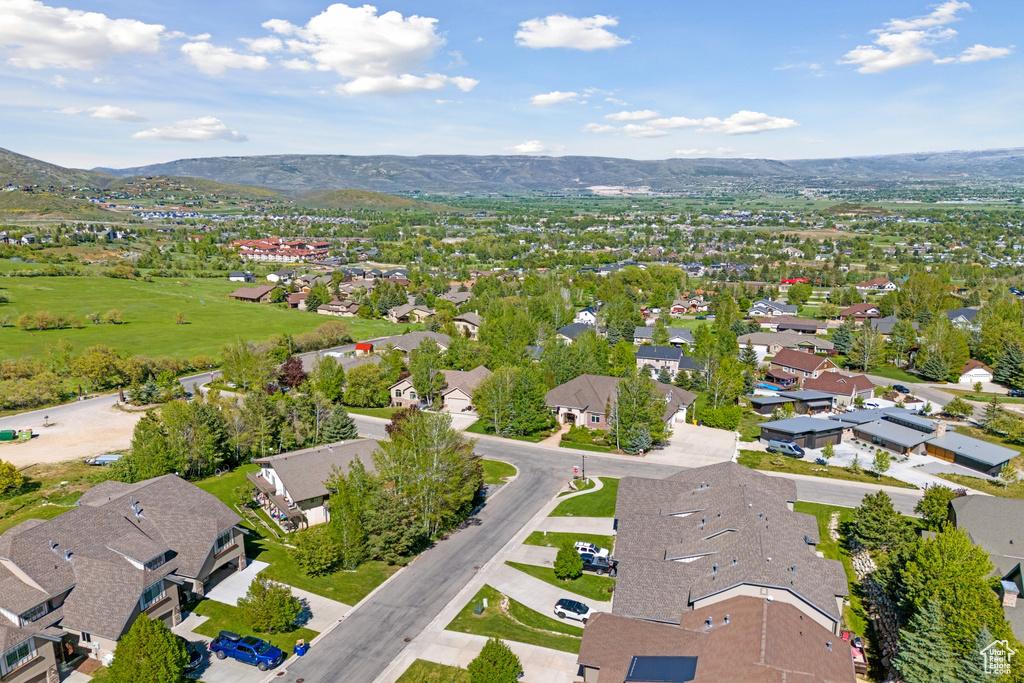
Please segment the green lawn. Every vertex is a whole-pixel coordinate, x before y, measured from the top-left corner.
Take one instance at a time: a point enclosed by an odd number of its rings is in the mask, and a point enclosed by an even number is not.
[[[425,660],[416,659],[395,683],[470,683],[469,675],[467,671],[458,667],[448,666]]]
[[[798,501],[794,504],[794,511],[814,515],[818,523],[820,540],[816,548],[828,558],[841,561],[846,574],[850,592],[850,605],[844,607],[844,618],[847,628],[863,638],[868,635],[868,618],[861,599],[860,590],[843,536],[844,524],[852,523],[855,509]],[[840,514],[840,542],[831,541],[828,528],[831,516],[837,510]]]
[[[892,380],[896,383],[911,384],[924,383],[924,380],[899,368],[891,366],[882,366],[870,370],[868,374],[886,378]]]
[[[495,432],[487,420],[479,419],[463,430],[468,433],[494,436]],[[538,443],[552,434],[551,430],[544,430],[535,434],[529,435],[506,437],[516,440],[532,443]]]
[[[596,485],[596,478],[589,477],[581,483],[579,478],[576,481],[577,490],[573,491],[564,491],[559,493],[558,497],[566,496],[588,490],[594,488]]]
[[[519,642],[572,653],[578,653],[581,639],[573,635],[563,635],[567,625],[535,612],[510,599],[509,613],[522,623],[518,623],[501,611],[500,604],[504,596],[491,586],[485,585],[448,625],[446,630],[499,638],[503,640]],[[484,599],[488,599],[488,606],[481,615],[474,615],[474,606],[481,605]],[[575,629],[581,635],[582,629]]]
[[[484,483],[493,485],[504,483],[502,478],[512,477],[517,474],[517,469],[513,466],[505,462],[485,459],[481,459],[481,463],[483,468]]]
[[[558,548],[564,540],[568,540],[574,543],[578,541],[593,543],[599,547],[611,550],[614,544],[615,536],[592,534],[534,531],[529,536],[523,544]]]
[[[346,406],[346,411],[351,414],[381,418],[390,420],[399,409],[395,407],[371,408],[362,408]]]
[[[290,656],[295,643],[298,639],[303,639],[308,643],[319,633],[306,628],[298,628],[287,633],[268,634],[254,631],[243,618],[241,610],[237,607],[207,599],[199,602],[193,610],[195,614],[210,617],[193,630],[197,633],[211,637],[216,637],[222,629],[243,635],[253,635],[268,642],[284,651],[286,656]]]
[[[985,403],[990,402],[993,396],[998,396],[1000,404],[1005,403],[1024,404],[1024,397],[1010,397],[1005,394],[998,394],[991,392],[985,392],[977,393],[971,390],[955,389],[941,387],[942,391],[959,396],[967,400]]]
[[[982,478],[965,475],[939,473],[935,475],[956,485],[970,488],[982,493],[986,493],[994,496],[1011,498],[1024,499],[1024,482],[1020,482],[1004,487],[997,482]]]
[[[19,490],[0,498],[0,533],[30,518],[50,519],[73,508],[83,492],[108,478],[109,472],[107,468],[86,465],[79,461],[69,461],[60,463],[34,465],[20,471],[26,481]],[[19,448],[17,444],[5,444],[0,450],[0,461],[4,458],[5,449]]]
[[[0,358],[41,357],[48,345],[59,339],[68,339],[77,353],[95,344],[108,345],[128,354],[156,357],[165,355],[185,359],[201,354],[218,357],[221,347],[240,336],[249,340],[265,340],[272,334],[295,334],[311,331],[328,319],[323,316],[273,305],[253,304],[229,299],[228,294],[238,288],[238,284],[219,279],[156,278],[152,283],[103,277],[4,277],[0,284],[11,300],[0,313],[13,316],[45,310],[57,314],[77,316],[85,325],[82,329],[49,330],[29,332],[16,327],[0,328]],[[352,318],[345,321],[350,327],[354,338],[361,339],[401,332],[404,328],[386,321]],[[92,312],[104,313],[111,309],[119,309],[125,321],[122,325],[92,325],[85,317]],[[187,324],[175,324],[175,314],[184,313]]]
[[[612,453],[616,451],[612,447],[595,444],[591,444],[572,442],[561,440],[558,445],[563,448],[568,448],[603,453]]]
[[[550,516],[601,517],[614,517],[618,485],[619,480],[614,478],[600,477],[603,487],[599,490],[565,500],[556,507]]]
[[[761,415],[747,408],[742,413],[737,431],[740,433],[740,442],[757,442],[760,437],[760,428],[758,425],[762,423],[766,420],[766,416]]]
[[[886,475],[880,478],[871,473],[864,471],[858,474],[846,468],[834,465],[826,467],[810,462],[796,459],[778,454],[749,450],[741,450],[738,459],[739,464],[754,469],[768,471],[792,473],[848,481],[855,481],[904,488],[914,489],[918,487]],[[864,461],[861,466],[865,468],[870,467],[870,462]]]
[[[570,581],[563,581],[555,576],[553,568],[508,561],[505,561],[507,565],[554,586],[591,600],[604,601],[611,600],[615,586],[615,579],[605,576],[598,576],[592,573],[586,572],[578,578]]]
[[[256,534],[246,535],[246,550],[248,558],[266,562],[270,565],[260,574],[276,581],[353,606],[400,568],[380,562],[366,562],[353,571],[338,571],[326,576],[308,577],[292,557],[285,545],[259,525],[248,522],[247,527],[256,530]],[[232,508],[235,501],[234,489],[246,483],[246,473],[257,470],[259,466],[248,464],[220,477],[212,477],[196,482],[198,487],[210,493]]]

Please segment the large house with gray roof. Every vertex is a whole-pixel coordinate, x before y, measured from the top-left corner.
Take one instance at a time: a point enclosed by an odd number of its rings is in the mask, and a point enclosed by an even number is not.
[[[718,603],[742,597],[791,605],[807,619],[834,634],[839,634],[844,599],[850,594],[842,563],[817,556],[818,526],[813,516],[792,512],[797,495],[794,481],[768,476],[731,462],[682,471],[664,479],[626,477],[620,481],[615,513],[617,533],[615,548],[619,564],[613,615],[679,625],[690,611],[701,614]]]
[[[213,574],[239,570],[247,565],[239,517],[218,499],[172,474],[133,484],[107,481],[85,492],[76,507],[50,520],[30,519],[0,534],[0,642],[13,646],[0,655],[4,667],[27,667],[23,634],[31,633],[30,645],[38,655],[46,650],[39,638],[59,641],[58,660],[66,658],[69,652],[107,661],[118,641],[142,612],[171,626],[180,622],[183,593],[204,594]],[[52,681],[51,676],[23,678],[6,673],[1,680]]]
[[[546,405],[555,412],[559,423],[605,430],[609,428],[606,412],[614,403],[617,387],[622,378],[585,374],[552,389],[546,393]],[[696,395],[690,392],[671,385],[654,381],[655,388],[665,397],[665,409],[661,419],[667,424],[686,421],[687,411],[696,399]]]
[[[260,471],[246,475],[253,488],[254,500],[286,531],[326,523],[329,519],[329,491],[326,483],[336,469],[346,473],[357,458],[369,472],[375,470],[372,455],[378,448],[378,441],[371,439],[357,439],[299,450],[254,460],[260,467]]]

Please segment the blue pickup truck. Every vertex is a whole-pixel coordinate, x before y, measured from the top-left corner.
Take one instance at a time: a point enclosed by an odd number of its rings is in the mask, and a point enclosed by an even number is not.
[[[250,636],[243,637],[229,631],[221,631],[217,637],[210,644],[210,650],[219,660],[231,657],[239,661],[254,665],[261,671],[266,671],[280,665],[284,658],[283,652],[279,649],[260,639]]]

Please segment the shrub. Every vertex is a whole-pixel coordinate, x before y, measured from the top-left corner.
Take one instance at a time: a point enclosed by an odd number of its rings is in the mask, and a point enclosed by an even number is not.
[[[502,641],[496,638],[491,638],[486,643],[477,657],[469,664],[468,669],[471,683],[516,683],[523,670],[518,656]]]
[[[264,633],[286,632],[292,630],[295,620],[302,610],[302,606],[292,594],[290,588],[262,577],[257,577],[252,581],[246,596],[237,600],[237,605],[242,611],[243,620],[256,631]]]
[[[340,549],[326,525],[321,525],[309,529],[297,532],[293,536],[295,547],[291,552],[294,559],[309,576],[320,576],[331,573],[339,564],[341,557]]]
[[[554,572],[556,577],[562,580],[571,580],[581,577],[583,570],[583,564],[582,559],[571,540],[566,539],[560,547],[554,563]]]
[[[738,428],[744,410],[739,405],[732,405],[730,406],[721,406],[717,408],[706,408],[699,413],[699,418],[704,425],[709,427],[733,431]]]

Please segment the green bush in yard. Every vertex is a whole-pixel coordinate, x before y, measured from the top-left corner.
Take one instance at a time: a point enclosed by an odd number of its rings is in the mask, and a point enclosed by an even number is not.
[[[582,559],[571,541],[567,539],[563,541],[560,547],[554,563],[554,572],[556,577],[562,580],[570,580],[578,578],[582,575],[583,569],[583,564]]]
[[[300,602],[293,596],[289,587],[274,582],[266,578],[258,577],[253,580],[245,597],[238,599],[237,606],[242,610],[244,621],[257,632],[268,633],[286,632],[294,629],[294,622],[302,610]]]
[[[341,560],[341,550],[330,531],[327,525],[320,525],[312,528],[296,532],[293,537],[295,547],[291,552],[294,559],[301,566],[308,576],[320,576],[331,573],[337,567]]]
[[[700,420],[705,426],[732,431],[738,428],[744,410],[739,405],[729,405],[716,408],[707,408],[700,412],[699,416]]]
[[[478,656],[469,664],[468,669],[471,683],[516,683],[522,671],[522,665],[517,655],[502,641],[496,638],[491,638],[486,643]]]
[[[162,621],[152,619],[143,612],[136,620],[129,631],[121,639],[116,647],[114,659],[110,666],[107,680],[111,683],[178,683],[184,680],[184,670],[188,660],[188,655],[182,642]]]

